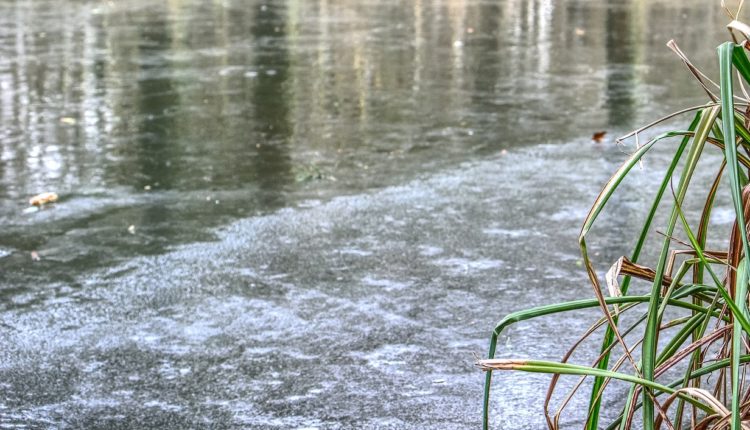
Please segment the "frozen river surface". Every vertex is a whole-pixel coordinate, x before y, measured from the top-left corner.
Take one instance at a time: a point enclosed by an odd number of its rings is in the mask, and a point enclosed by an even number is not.
[[[591,295],[575,241],[581,222],[599,188],[624,157],[610,138],[662,113],[701,102],[701,94],[679,62],[662,46],[671,36],[709,72],[715,70],[714,49],[723,36],[721,10],[703,1],[382,1],[38,1],[0,2],[0,361],[0,428],[173,429],[466,429],[479,427],[483,376],[472,363],[485,352],[494,323],[512,310]],[[496,379],[492,412],[496,428],[541,429],[544,376],[504,375]],[[513,328],[503,338],[499,355],[559,359],[566,344],[587,328],[593,314],[577,314],[563,324],[543,319]],[[633,232],[649,196],[637,191],[614,200],[590,250],[604,268],[632,245],[617,239]],[[25,210],[29,195],[54,190],[61,200],[37,212]],[[659,176],[660,152],[635,176],[632,191]],[[701,34],[686,34],[687,22],[701,20]],[[605,143],[591,143],[592,132],[609,130]]]

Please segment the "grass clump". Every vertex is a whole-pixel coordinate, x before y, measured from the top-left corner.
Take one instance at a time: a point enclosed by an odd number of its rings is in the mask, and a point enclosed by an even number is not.
[[[529,309],[506,316],[493,330],[487,359],[477,361],[486,373],[483,425],[489,427],[490,385],[493,371],[506,369],[553,374],[545,402],[545,414],[550,430],[559,428],[560,414],[588,377],[592,381],[584,428],[590,430],[602,428],[626,430],[633,428],[637,413],[644,429],[750,429],[750,384],[746,379],[747,365],[750,361],[750,314],[748,310],[748,291],[750,272],[748,233],[750,217],[750,189],[747,172],[750,168],[750,97],[745,89],[750,83],[750,27],[736,20],[737,11],[728,27],[733,40],[718,46],[720,78],[716,84],[694,67],[673,42],[667,44],[685,63],[705,91],[709,100],[705,105],[678,112],[624,137],[629,138],[664,120],[687,114],[694,115],[687,128],[662,134],[639,147],[614,174],[601,191],[585,220],[579,238],[579,244],[594,294],[592,298]],[[587,252],[587,236],[598,217],[622,182],[656,144],[667,139],[676,140],[676,147],[648,211],[631,255],[618,259],[602,282]],[[598,307],[602,316],[570,349],[559,362],[532,360],[495,359],[498,337],[509,325],[529,319],[579,310]],[[719,237],[708,227],[720,185],[731,193],[735,220],[725,250],[708,250],[707,243],[727,242],[726,232]],[[630,388],[618,417],[612,422],[600,423],[602,397],[612,379],[622,381]],[[669,206],[669,216],[662,230],[664,237],[655,264],[649,267],[638,263],[660,207]],[[576,349],[605,326],[598,357],[588,367],[567,362]],[[719,150],[723,156],[711,175],[713,180],[708,186],[694,180],[698,162],[706,152]],[[577,375],[581,380],[564,399],[556,414],[550,413],[549,406],[561,375]],[[682,207],[688,198],[701,200],[702,209],[698,223],[688,223]],[[651,283],[650,291],[642,295],[627,294],[633,278]],[[665,313],[681,309],[681,317],[667,321]],[[627,313],[630,318],[627,326],[621,325],[620,317]],[[735,92],[735,75],[739,86]],[[639,308],[642,314],[632,315]]]

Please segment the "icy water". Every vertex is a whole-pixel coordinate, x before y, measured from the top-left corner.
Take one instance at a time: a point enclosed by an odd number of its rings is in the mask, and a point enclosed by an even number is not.
[[[704,102],[698,87],[664,44],[672,37],[706,71],[715,71],[714,48],[724,39],[726,19],[717,4],[705,1],[447,0],[39,1],[0,1],[0,402],[0,428],[193,429],[458,429],[479,428],[483,375],[473,366],[474,354],[484,354],[493,324],[508,312],[531,306],[591,295],[575,244],[578,228],[597,190],[624,157],[611,138],[660,114]],[[541,411],[546,376],[504,375],[497,377],[492,412],[496,429],[537,429],[543,426]],[[564,322],[540,320],[510,329],[497,356],[560,357],[566,344],[589,325],[591,313]],[[635,230],[648,197],[637,192],[615,202],[592,250],[604,266],[628,250],[629,243],[603,241]],[[59,193],[60,201],[37,212],[27,210],[27,198],[44,190]],[[637,180],[646,183],[661,173],[647,167]],[[602,145],[590,142],[592,132],[609,131]]]

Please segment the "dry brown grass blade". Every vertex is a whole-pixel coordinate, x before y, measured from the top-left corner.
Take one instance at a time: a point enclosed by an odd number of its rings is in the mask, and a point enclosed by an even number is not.
[[[657,376],[660,376],[673,367],[697,349],[704,346],[709,345],[726,335],[727,332],[731,331],[733,325],[725,325],[709,334],[705,335],[699,339],[676,353],[668,360],[658,367],[655,372]]]
[[[676,53],[699,83],[706,93],[711,101],[715,103],[718,101],[718,97],[709,89],[704,80],[708,82],[716,88],[720,88],[719,85],[714,82],[696,67],[692,63],[684,53],[678,46],[674,40],[670,40],[667,45],[672,51]]]
[[[655,278],[655,272],[653,269],[643,265],[632,263],[626,256],[621,256],[610,270],[613,276],[619,276],[619,275],[632,277],[647,281],[653,282]],[[666,287],[672,284],[672,278],[666,275],[662,277],[661,284]]]
[[[706,250],[702,250],[705,257],[713,262],[718,264],[727,265],[727,258],[728,254],[726,251]],[[669,236],[664,233],[660,231],[656,231],[656,233],[666,238],[675,243],[688,247],[692,246],[688,242],[684,241],[673,236]],[[675,258],[677,254],[685,254],[693,256],[697,256],[699,254],[696,251],[692,249],[678,250],[674,250]]]
[[[637,375],[641,376],[636,360],[633,357],[622,335],[609,310],[601,290],[601,286],[597,275],[592,265],[590,264],[586,264],[587,273],[592,283],[593,290],[602,311],[617,341],[621,344]],[[583,260],[587,260],[586,255]]]
[[[555,415],[550,418],[549,409],[549,405],[556,385],[560,377],[560,374],[554,374],[546,395],[544,409],[549,428],[554,430],[559,429],[559,420],[564,409],[569,403],[586,378],[588,377],[583,375],[562,401]],[[566,352],[560,362],[566,363],[577,347],[598,328],[599,328],[607,321],[602,318],[595,324],[590,327],[584,335],[579,338],[574,346]],[[591,367],[595,367],[600,360],[614,348],[618,344],[614,343],[601,352],[600,356],[592,363]],[[627,355],[623,354],[618,359],[610,370],[617,372],[624,363]],[[597,398],[601,396],[611,381],[611,378],[606,378],[598,394]],[[631,352],[642,344],[642,339],[638,339],[631,347]],[[626,336],[637,327],[637,323],[622,334]],[[662,331],[674,325],[669,323],[660,327],[659,330]],[[632,303],[631,307],[636,305]]]
[[[558,411],[551,417],[549,410],[550,404],[558,381],[561,375],[557,374],[553,374],[545,396],[544,409],[546,421],[550,430],[555,430],[559,429],[559,419],[562,411],[572,398],[574,394],[580,386],[585,381],[585,377],[581,377],[576,385],[562,402],[561,406],[558,407]],[[607,320],[601,317],[597,322],[592,325],[566,352],[561,359],[561,363],[566,363],[570,358],[576,349],[591,335],[599,328],[605,324]]]
[[[660,118],[644,126],[634,130],[626,134],[615,139],[615,143],[619,144],[631,137],[636,136],[648,129],[652,128],[657,125],[686,113],[695,111],[707,108],[707,107],[718,106],[718,104],[714,103],[708,103],[708,104],[686,108]]]
[[[692,427],[693,430],[707,430],[711,428],[718,428],[711,425],[716,421],[720,420],[722,418],[720,415],[714,414],[704,418]]]
[[[552,418],[550,418],[549,408],[551,400],[560,376],[559,374],[554,374],[551,381],[546,394],[544,408],[547,421],[550,429],[558,429],[560,417],[564,409],[571,400],[586,378],[586,376],[581,377],[574,387],[572,388],[563,400]],[[590,327],[574,344],[564,355],[560,362],[566,363],[578,347],[599,328],[607,322],[607,318],[600,318],[597,322]],[[591,367],[594,367],[603,359],[605,355],[611,352],[619,343],[614,342],[599,355],[599,357],[592,363]],[[612,369],[616,371],[621,366],[625,359],[624,354]],[[621,311],[623,312],[629,308],[637,306],[637,304],[631,304],[622,307]],[[638,326],[634,325],[622,334],[626,336]],[[631,353],[640,343],[640,339],[631,348]],[[604,384],[602,389],[608,385],[609,380],[607,379]]]
[[[531,360],[523,359],[481,359],[476,362],[477,366],[483,371],[500,370],[502,371],[507,370],[514,370],[518,368],[528,364]]]
[[[689,387],[685,387],[677,390],[666,399],[660,408],[666,410],[677,399],[680,394],[686,394],[701,401],[717,414],[709,416],[713,422],[719,419],[719,423],[711,427],[716,429],[721,428],[723,420],[727,420],[724,425],[728,423],[728,419],[730,416],[730,412],[719,399],[706,390],[698,388]],[[663,420],[661,413],[655,420],[655,428],[659,430]],[[746,430],[750,430],[744,423],[741,429]]]

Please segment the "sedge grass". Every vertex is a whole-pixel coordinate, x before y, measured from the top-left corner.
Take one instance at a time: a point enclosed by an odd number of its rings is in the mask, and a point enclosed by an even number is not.
[[[477,361],[486,373],[483,407],[483,427],[489,429],[492,371],[504,370],[546,373],[554,375],[545,400],[545,414],[550,430],[559,429],[560,415],[573,396],[578,395],[585,379],[591,380],[584,426],[585,430],[610,429],[630,430],[635,427],[635,415],[640,414],[640,424],[645,430],[690,428],[703,429],[750,429],[750,386],[745,377],[750,359],[750,315],[748,308],[750,269],[748,227],[750,216],[750,189],[747,172],[750,168],[750,107],[745,86],[750,85],[750,43],[737,41],[748,38],[750,27],[732,17],[729,29],[733,40],[718,47],[720,77],[717,85],[691,64],[673,41],[668,46],[678,54],[706,92],[708,100],[704,106],[683,110],[666,118],[694,114],[686,129],[664,133],[639,146],[603,187],[584,221],[579,237],[580,250],[593,290],[593,298],[543,306],[514,313],[502,319],[492,332],[487,359]],[[677,140],[670,162],[656,191],[630,256],[619,259],[602,281],[588,253],[589,233],[607,204],[634,167],[659,143],[668,139]],[[508,326],[531,319],[554,315],[560,319],[566,313],[587,308],[599,309],[601,317],[568,351],[560,362],[495,358],[499,336]],[[729,237],[711,230],[709,222],[721,185],[730,193],[735,220]],[[602,397],[613,379],[627,384],[629,390],[615,421],[602,423]],[[649,266],[639,262],[657,219],[657,210],[665,205],[670,208],[668,217],[661,230],[663,236],[656,260]],[[589,365],[572,364],[567,361],[584,340],[593,338],[599,326],[605,326],[598,357]],[[557,412],[552,414],[549,407],[561,375],[576,375],[581,379],[566,396]],[[699,201],[702,208],[699,223],[691,226],[682,210],[686,201]],[[647,280],[651,285],[649,294],[628,295],[631,279]],[[720,148],[722,157],[718,167],[699,162],[710,147]],[[642,314],[626,327],[620,327],[620,316],[640,308]],[[682,309],[687,316],[664,322],[665,314],[673,309]],[[708,187],[694,179],[699,170],[714,179]],[[707,243],[729,243],[725,249],[707,250]],[[672,381],[663,380],[679,371],[683,377]],[[675,269],[678,257],[689,256]],[[742,97],[735,91],[736,75]],[[638,136],[645,128],[628,136]]]

